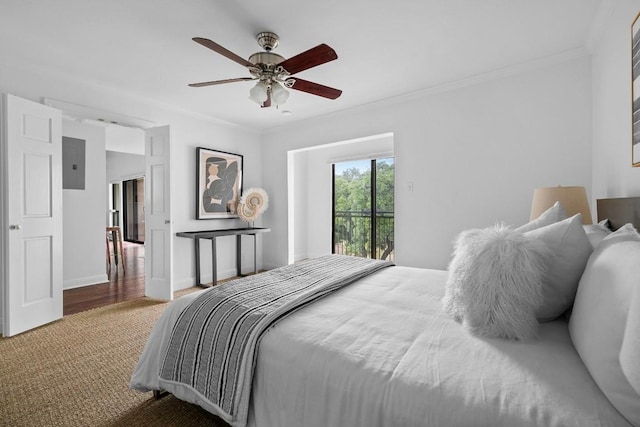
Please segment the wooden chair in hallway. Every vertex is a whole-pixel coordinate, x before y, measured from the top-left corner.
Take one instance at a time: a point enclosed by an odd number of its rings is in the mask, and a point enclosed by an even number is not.
[[[120,265],[121,265],[124,273],[125,267],[122,235],[120,227],[116,226],[108,227],[106,229],[106,256],[109,269],[111,268],[111,255],[113,254],[114,261],[117,269],[119,262],[119,257],[121,261]],[[110,249],[109,242],[111,235],[111,239],[113,248],[113,253]]]

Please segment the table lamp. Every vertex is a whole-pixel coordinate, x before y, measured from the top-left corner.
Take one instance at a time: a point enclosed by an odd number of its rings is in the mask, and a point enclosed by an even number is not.
[[[569,217],[581,212],[583,224],[592,224],[592,219],[585,189],[584,187],[570,186],[558,186],[556,187],[547,187],[535,189],[532,202],[530,220],[537,218],[545,211],[559,201]]]

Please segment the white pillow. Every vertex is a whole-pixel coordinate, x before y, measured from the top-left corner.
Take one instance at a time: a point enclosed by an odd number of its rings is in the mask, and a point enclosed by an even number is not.
[[[555,223],[559,221],[563,220],[567,218],[567,214],[562,206],[558,200],[555,204],[544,212],[537,218],[533,220],[528,223],[521,226],[516,229],[518,231],[524,232],[532,230]]]
[[[622,370],[629,382],[636,392],[640,395],[640,285],[633,292],[630,303],[623,341],[620,352],[620,362]]]
[[[590,258],[580,282],[569,324],[569,331],[576,349],[596,383],[611,402],[633,425],[640,426],[640,397],[638,381],[640,377],[640,348],[637,338],[640,334],[639,316],[632,312],[632,304],[639,310],[638,293],[640,289],[640,236],[631,225],[627,225],[603,239]]]
[[[596,224],[583,225],[586,234],[591,244],[594,250],[602,240],[612,232],[608,226],[608,218]]]
[[[530,238],[539,239],[547,245],[552,254],[547,264],[547,270],[543,280],[543,303],[537,311],[537,319],[543,322],[554,320],[560,316],[572,306],[575,297],[578,284],[592,250],[591,245],[582,226],[582,217],[580,213],[572,217],[550,225],[526,232],[524,235]]]
[[[504,226],[497,225],[489,228],[463,231],[456,239],[453,259],[449,266],[449,273],[442,305],[446,311],[473,333],[483,336],[499,338],[527,340],[536,336],[538,325],[536,311],[542,302],[541,282],[544,270],[544,261],[547,255],[546,247],[541,240],[526,238],[522,233]]]

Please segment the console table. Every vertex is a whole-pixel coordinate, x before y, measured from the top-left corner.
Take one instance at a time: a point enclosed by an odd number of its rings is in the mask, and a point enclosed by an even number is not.
[[[251,235],[254,239],[254,273],[257,273],[257,261],[256,263],[257,246],[256,235],[262,233],[269,232],[270,228],[257,228],[252,227],[248,228],[240,228],[200,231],[178,232],[175,236],[189,238],[194,240],[195,252],[196,284],[202,287],[210,287],[201,283],[200,264],[200,247],[199,243],[200,239],[207,239],[211,240],[212,252],[212,260],[213,286],[217,285],[216,238],[226,236],[236,236],[236,268],[238,276],[242,276],[241,261],[241,239],[242,235]]]

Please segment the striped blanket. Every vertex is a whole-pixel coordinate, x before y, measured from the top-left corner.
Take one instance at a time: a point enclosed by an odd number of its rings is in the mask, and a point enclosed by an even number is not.
[[[245,426],[247,421],[252,380],[259,340],[265,331],[277,321],[315,300],[352,282],[392,264],[388,262],[340,255],[327,255],[241,279],[211,288],[195,299],[180,315],[174,326],[160,372],[160,386],[170,392],[180,387],[186,387],[194,391],[206,404],[207,409],[212,409],[224,420],[234,426]]]

